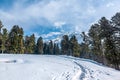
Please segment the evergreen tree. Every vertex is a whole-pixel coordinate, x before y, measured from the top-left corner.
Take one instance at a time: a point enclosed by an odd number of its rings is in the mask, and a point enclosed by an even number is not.
[[[90,51],[91,51],[89,47],[90,43],[91,45],[91,40],[89,36],[84,33],[86,32],[82,32],[81,36],[83,39],[83,41],[80,45],[80,57],[85,58],[93,59],[92,58],[92,56]]]
[[[53,54],[56,55],[56,43],[54,43]]]
[[[35,51],[35,35],[33,33],[30,37],[30,43],[31,49],[31,53],[34,53]]]
[[[50,40],[49,45],[49,54],[53,55],[53,44],[52,40]]]
[[[72,55],[76,57],[80,57],[80,47],[77,40],[75,35],[73,35],[70,39],[70,48],[72,51]]]
[[[30,41],[30,37],[29,36],[25,36],[25,40],[24,44],[25,48],[25,53],[30,53],[30,45],[29,47]]]
[[[68,55],[69,53],[69,39],[68,35],[64,35],[62,40],[61,41],[61,54]]]
[[[38,37],[40,38],[37,40],[37,53],[42,54],[43,54],[43,41],[42,37]]]
[[[115,25],[110,24],[112,23],[104,17],[103,18],[102,17],[100,21],[99,24],[100,22],[101,32],[100,37],[102,37],[104,39],[105,43],[105,55],[109,63],[114,65],[116,69],[119,69],[119,60],[118,55],[119,57],[119,52],[116,51],[116,45],[115,44],[116,40],[115,42],[115,37],[113,36],[115,33],[117,29],[113,26]]]
[[[8,32],[6,28],[3,29],[2,40],[2,52],[7,52],[7,47],[8,45],[6,43],[8,39]]]
[[[2,54],[2,45],[3,47],[2,42],[2,33],[0,33],[0,51]]]
[[[116,28],[117,27],[120,28],[120,12],[117,13],[111,18],[112,22]]]
[[[0,21],[0,32],[1,34],[1,30],[3,26],[1,19]]]
[[[30,37],[28,36],[25,37],[25,45],[24,43],[25,47],[25,53],[34,53],[35,51],[35,35],[33,33]]]
[[[2,21],[0,21],[0,52],[2,52],[2,45],[3,47],[2,42],[2,35],[1,30],[3,26]]]
[[[49,42],[46,47],[46,54],[50,54]]]
[[[101,30],[101,28],[99,24],[96,24],[92,25],[89,31],[89,35],[92,41],[91,48],[92,46],[91,50],[93,54],[95,60],[99,62],[103,62],[103,57],[104,55],[102,53],[102,49],[101,40],[102,40],[100,36]]]
[[[54,55],[56,55],[60,54],[60,52],[59,45],[56,43],[54,43],[54,49],[53,47]]]
[[[48,46],[46,42],[44,44],[43,50],[43,54],[48,54],[47,50]]]
[[[18,38],[18,53],[24,53],[24,48],[25,50],[23,37],[24,33],[23,28],[19,28],[19,29],[18,33],[19,31]]]
[[[18,42],[17,44],[18,37],[17,36],[18,30],[18,26],[16,25],[14,26],[13,27],[10,32],[9,35],[10,46],[9,50],[10,48],[9,52],[12,53],[17,53],[17,48]]]
[[[11,53],[24,53],[23,39],[23,29],[18,26],[19,25],[14,25],[9,34],[9,44],[10,42],[9,51]]]
[[[60,51],[59,44],[56,44],[56,50],[55,48],[56,55],[60,55]]]
[[[120,50],[119,52],[120,48],[120,12],[118,13],[117,13],[111,18],[113,27],[114,33],[112,36],[112,42],[114,42],[113,46],[115,51],[114,56],[113,54],[114,60],[111,61],[114,63],[116,69],[120,69]],[[115,55],[115,53],[116,53],[116,54]]]

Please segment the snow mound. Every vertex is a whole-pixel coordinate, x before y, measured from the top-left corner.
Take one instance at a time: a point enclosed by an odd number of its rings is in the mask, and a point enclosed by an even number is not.
[[[23,63],[24,61],[25,60],[19,59],[0,59],[0,63]]]

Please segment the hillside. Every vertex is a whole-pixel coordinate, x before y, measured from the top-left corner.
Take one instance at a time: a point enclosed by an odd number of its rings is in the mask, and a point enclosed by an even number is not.
[[[41,55],[32,55],[12,54],[0,54],[0,79],[3,80],[120,80],[120,71],[114,70],[116,69],[109,68],[91,60],[84,59],[71,57],[72,56],[65,56]]]

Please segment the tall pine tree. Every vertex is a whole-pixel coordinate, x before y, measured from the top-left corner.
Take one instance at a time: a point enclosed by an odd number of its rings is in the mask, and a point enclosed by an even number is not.
[[[43,54],[43,48],[44,46],[42,37],[39,37],[37,41],[37,46],[36,44],[37,52],[37,53],[42,54]]]
[[[71,47],[70,48],[72,52],[72,55],[76,57],[80,57],[80,46],[77,40],[75,35],[73,35],[70,39],[70,45]]]
[[[61,41],[61,54],[68,55],[69,53],[69,39],[68,35],[64,35],[62,40]]]

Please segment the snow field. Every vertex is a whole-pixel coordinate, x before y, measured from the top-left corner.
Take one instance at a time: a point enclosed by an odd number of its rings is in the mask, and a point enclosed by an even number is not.
[[[120,76],[120,71],[115,70],[111,68],[105,67],[107,66],[102,66],[102,65],[94,61],[85,59],[70,57],[72,56],[64,56],[46,55],[36,55],[18,54],[0,54],[0,80],[120,80],[119,74]]]

